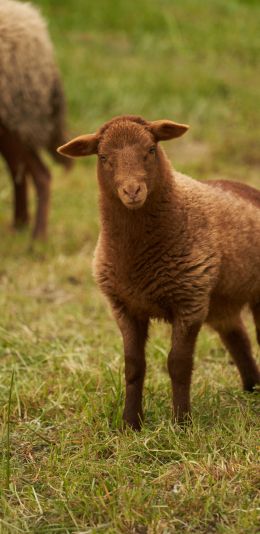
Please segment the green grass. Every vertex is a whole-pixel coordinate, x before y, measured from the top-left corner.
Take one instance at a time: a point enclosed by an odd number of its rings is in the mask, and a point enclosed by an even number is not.
[[[11,188],[4,167],[0,166],[0,224],[2,231],[0,246],[0,348],[1,370],[0,393],[0,433],[1,447],[0,476],[0,533],[139,533],[256,534],[259,505],[257,462],[257,446],[259,405],[256,393],[251,395],[242,393],[238,374],[214,333],[205,329],[200,336],[196,353],[192,392],[193,420],[186,430],[171,424],[171,394],[166,362],[171,330],[164,324],[154,324],[148,349],[148,369],[145,390],[145,426],[140,434],[120,432],[124,392],[122,346],[119,334],[105,302],[94,284],[91,273],[92,256],[98,232],[97,190],[94,158],[77,164],[69,176],[53,165],[53,191],[49,243],[29,251],[30,233],[14,235],[11,229]],[[191,131],[183,138],[165,147],[176,167],[197,177],[218,177],[238,178],[259,187],[260,77],[258,66],[260,42],[259,25],[260,7],[258,1],[184,0],[177,2],[166,0],[121,0],[92,2],[85,0],[38,0],[38,4],[48,18],[67,92],[71,132],[75,134],[92,131],[116,113],[140,113],[149,118],[170,118],[191,124]],[[255,351],[259,357],[251,318],[246,316]]]

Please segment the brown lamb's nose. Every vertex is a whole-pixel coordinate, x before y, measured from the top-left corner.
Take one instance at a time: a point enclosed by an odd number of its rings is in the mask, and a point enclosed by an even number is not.
[[[126,195],[132,200],[134,200],[138,193],[139,193],[140,189],[140,185],[135,185],[137,186],[129,186],[128,188],[124,187],[123,186],[123,191],[125,195]]]

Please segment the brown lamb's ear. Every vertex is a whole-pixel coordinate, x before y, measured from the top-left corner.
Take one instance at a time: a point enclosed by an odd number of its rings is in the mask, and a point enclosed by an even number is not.
[[[168,120],[157,120],[159,121],[154,121],[150,123],[150,128],[154,136],[157,141],[162,141],[171,139],[182,136],[189,128],[189,126],[185,124],[181,124]]]
[[[79,136],[75,138],[67,143],[56,149],[61,154],[73,158],[82,157],[94,154],[96,154],[98,150],[99,137],[97,133]]]

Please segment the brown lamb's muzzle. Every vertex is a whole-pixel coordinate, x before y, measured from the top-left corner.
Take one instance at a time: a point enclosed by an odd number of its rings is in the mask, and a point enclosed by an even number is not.
[[[143,206],[147,198],[148,191],[145,182],[139,182],[135,180],[128,180],[119,185],[117,192],[120,200],[127,208],[131,210],[135,210]]]

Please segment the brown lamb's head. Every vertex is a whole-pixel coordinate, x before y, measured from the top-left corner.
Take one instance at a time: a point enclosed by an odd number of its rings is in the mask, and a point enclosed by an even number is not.
[[[137,209],[144,205],[148,195],[154,188],[159,176],[159,161],[160,157],[157,145],[159,141],[168,140],[183,135],[189,126],[166,120],[149,122],[137,116],[121,116],[113,119],[105,124],[97,133],[79,136],[66,144],[58,148],[58,152],[69,157],[80,157],[97,154],[98,158],[98,175],[101,189],[119,198],[128,209]]]

